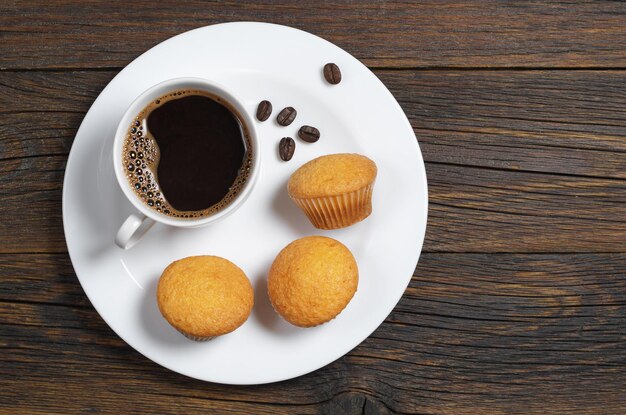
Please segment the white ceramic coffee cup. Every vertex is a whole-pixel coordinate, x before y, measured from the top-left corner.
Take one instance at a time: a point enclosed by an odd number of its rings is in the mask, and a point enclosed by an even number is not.
[[[115,238],[115,244],[124,249],[128,249],[137,243],[156,221],[167,225],[186,228],[201,227],[225,217],[238,208],[250,194],[258,176],[260,159],[258,145],[258,138],[253,118],[246,110],[242,102],[229,91],[215,82],[200,78],[194,78],[187,77],[167,80],[151,87],[134,100],[124,114],[117,128],[114,141],[113,156],[115,175],[124,194],[138,211],[130,215],[121,226]],[[252,149],[252,164],[248,178],[241,190],[228,206],[208,216],[196,219],[180,218],[171,217],[152,209],[144,203],[131,186],[127,178],[123,161],[123,148],[129,127],[138,114],[153,101],[171,92],[184,89],[201,90],[221,98],[231,106],[238,114],[240,121],[247,130],[249,139]]]

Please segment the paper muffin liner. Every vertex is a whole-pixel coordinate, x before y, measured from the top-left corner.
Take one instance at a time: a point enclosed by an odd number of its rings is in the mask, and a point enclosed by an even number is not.
[[[199,336],[194,336],[184,332],[185,331],[179,330],[178,331],[187,338],[194,341],[201,342],[209,341],[213,339],[218,336],[203,336],[205,337]]]
[[[341,228],[349,226],[362,220],[369,216],[372,210],[371,202],[374,182],[364,187],[355,191],[338,195],[312,198],[297,198],[290,195],[292,199],[304,212],[312,223],[316,228],[328,230]]]

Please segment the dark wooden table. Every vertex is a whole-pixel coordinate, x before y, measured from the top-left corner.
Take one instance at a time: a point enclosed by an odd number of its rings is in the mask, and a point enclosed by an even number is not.
[[[266,2],[262,4],[159,1],[107,2],[2,0],[0,10],[0,413],[111,413],[371,414],[384,413],[513,414],[541,413],[626,414],[626,3],[618,2],[411,2]],[[395,95],[411,121],[425,157],[430,191],[429,223],[423,253],[408,290],[382,326],[348,355],[309,375],[281,383],[250,387],[235,387],[196,381],[169,371],[149,361],[119,339],[93,309],[79,285],[68,256],[62,230],[61,197],[64,168],[75,133],[88,108],[105,85],[137,55],[170,36],[205,25],[236,20],[261,20],[302,28],[336,43],[367,64]]]

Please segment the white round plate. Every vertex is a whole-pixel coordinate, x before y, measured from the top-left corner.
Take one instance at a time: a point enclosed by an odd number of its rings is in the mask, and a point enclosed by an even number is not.
[[[287,27],[261,23],[242,22],[216,25],[193,30],[172,38],[147,51],[122,70],[100,94],[85,117],[72,146],[66,170],[63,193],[63,221],[68,250],[79,281],[99,314],[124,341],[153,361],[176,372],[202,380],[231,384],[260,384],[292,378],[315,370],[344,355],[371,334],[393,309],[407,287],[421,251],[427,220],[427,185],[422,156],[410,123],[389,91],[363,64],[342,49],[312,34]],[[156,224],[134,248],[125,252],[114,245],[114,234],[133,208],[115,181],[112,158],[112,143],[116,127],[127,107],[139,94],[156,83],[174,77],[205,77],[232,89],[253,115],[260,100],[269,99],[275,108],[270,120],[258,124],[262,168],[257,185],[244,205],[226,219],[200,229],[180,229]],[[347,308],[332,322],[310,329],[297,328],[283,321],[273,310],[266,293],[266,274],[277,253],[288,243],[303,236],[320,234],[339,239],[353,252],[359,267],[359,289]],[[245,270],[255,290],[255,306],[248,321],[234,332],[207,342],[194,342],[186,339],[167,324],[158,311],[155,295],[159,274],[172,261],[186,256],[210,254],[227,258]],[[371,217],[342,230],[322,231],[314,228],[287,195],[286,184],[290,174],[307,161],[324,154],[354,151],[372,158],[378,166]],[[295,154],[290,163],[279,160],[277,148],[280,138],[291,135],[297,142]],[[332,87],[323,78],[322,69],[326,62],[336,62],[344,75],[341,83]],[[318,127],[322,138],[311,145],[296,138],[299,127],[306,124]],[[274,121],[278,111],[291,105],[299,111],[294,124],[282,128]]]

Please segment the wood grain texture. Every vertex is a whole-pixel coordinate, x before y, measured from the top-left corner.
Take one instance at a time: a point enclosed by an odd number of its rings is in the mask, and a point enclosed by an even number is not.
[[[626,71],[453,71],[375,70],[375,74],[384,82],[398,100],[413,125],[426,161],[432,162],[521,171],[626,179],[626,118],[622,112],[626,101]],[[0,72],[0,112],[6,121],[0,125],[0,149],[3,159],[67,153],[80,122],[93,101],[118,71],[84,71],[44,72]]]
[[[626,118],[623,113],[626,100],[626,72],[619,71],[375,71],[398,99],[411,121],[427,161],[504,169],[626,179]]]
[[[395,94],[412,122],[423,149],[429,182],[430,212],[425,251],[453,252],[626,252],[626,144],[623,111],[626,95],[621,93],[626,83],[626,72],[565,71],[560,75],[542,72],[391,71],[376,71]],[[97,94],[113,76],[115,72],[66,72],[0,73],[0,108],[11,108],[2,115],[8,121],[0,126],[0,191],[6,198],[1,217],[0,252],[65,252],[59,203],[66,155],[83,115]],[[9,219],[20,214],[30,226]],[[530,99],[544,104],[530,108],[527,104]]]
[[[352,1],[174,2],[130,2],[10,0],[0,2],[0,363],[0,414],[158,413],[292,414],[623,414],[626,403],[626,74],[626,3],[617,1],[577,2],[508,1],[356,2]],[[201,382],[176,374],[149,361],[119,339],[91,306],[74,275],[63,237],[61,210],[62,180],[67,157],[80,122],[98,94],[123,66],[149,48],[175,34],[209,24],[245,20],[266,21],[302,28],[332,41],[369,65],[397,98],[413,126],[426,161],[430,200],[428,229],[420,263],[400,303],[377,330],[350,354],[311,374],[277,384],[236,387]]]
[[[427,164],[430,203],[428,226],[424,251],[432,252],[624,252],[626,229],[624,214],[626,203],[626,181],[589,178],[558,177],[551,175],[493,170],[463,166]],[[65,252],[66,248],[62,227],[61,206],[62,182],[66,156],[42,156],[0,162],[0,180],[3,190],[3,208],[0,212],[0,253],[36,252]]]
[[[55,413],[116,412],[122,400],[124,410],[134,413],[201,413],[213,410],[221,413],[376,414],[398,413],[511,414],[546,413],[620,413],[626,403],[626,325],[626,254],[527,255],[447,254],[424,254],[408,289],[398,306],[375,333],[347,356],[310,375],[273,385],[235,387],[204,383],[175,374],[145,359],[116,337],[86,301],[66,255],[43,254],[0,255],[0,398],[4,409],[25,413]],[[11,377],[17,373],[28,382],[28,388]],[[71,400],[59,398],[70,393]]]
[[[337,44],[373,67],[626,67],[626,4],[616,1],[581,2],[555,1],[547,3],[538,1],[416,2],[371,2],[333,1],[320,3],[295,1],[225,2],[156,2],[143,0],[120,4],[115,2],[85,1],[78,6],[74,1],[27,1],[8,0],[0,3],[0,69],[121,67],[152,46],[176,34],[207,25],[231,21],[262,21],[287,25],[309,31]]]

